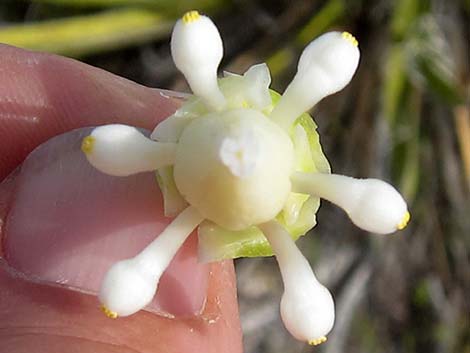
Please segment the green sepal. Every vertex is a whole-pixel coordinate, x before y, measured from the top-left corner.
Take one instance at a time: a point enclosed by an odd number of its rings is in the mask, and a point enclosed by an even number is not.
[[[167,217],[175,217],[185,209],[189,205],[179,192],[176,186],[173,175],[173,166],[168,167],[161,168],[156,171],[156,178],[160,189],[162,193],[164,206],[164,215]]]

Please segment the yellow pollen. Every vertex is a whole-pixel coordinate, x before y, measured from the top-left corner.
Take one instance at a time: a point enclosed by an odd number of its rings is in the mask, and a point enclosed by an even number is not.
[[[95,140],[95,138],[91,136],[88,136],[84,138],[81,145],[81,149],[85,154],[89,154],[92,152]]]
[[[323,343],[327,341],[327,337],[326,336],[322,336],[322,337],[316,339],[310,340],[309,339],[308,344],[312,346],[316,346]]]
[[[407,211],[404,216],[400,223],[397,225],[397,229],[400,230],[404,229],[407,225],[411,217],[410,213]]]
[[[117,313],[110,310],[103,305],[102,304],[101,309],[107,317],[114,319],[115,319],[119,316],[118,315]]]
[[[198,11],[192,10],[194,11],[189,11],[184,14],[182,18],[183,23],[188,24],[192,22],[197,21],[200,17],[200,15]]]
[[[247,101],[245,99],[242,103],[242,107],[245,108],[249,108],[249,105]]]
[[[358,42],[354,36],[348,32],[343,32],[342,34],[342,38],[343,38],[349,42],[353,45],[357,47],[358,46]]]
[[[243,151],[239,150],[238,150],[235,155],[238,160],[241,161],[242,161],[244,155]]]

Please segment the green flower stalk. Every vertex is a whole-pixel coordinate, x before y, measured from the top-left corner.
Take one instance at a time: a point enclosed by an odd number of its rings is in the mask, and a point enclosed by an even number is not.
[[[324,342],[334,323],[334,301],[329,291],[316,278],[308,262],[296,246],[294,239],[314,226],[318,198],[326,199],[344,209],[354,223],[362,229],[381,234],[391,233],[406,226],[410,216],[404,198],[390,185],[377,179],[357,179],[329,173],[329,166],[315,137],[315,125],[303,114],[324,97],[340,90],[348,84],[357,68],[360,57],[356,39],[349,33],[332,32],[322,35],[307,46],[301,56],[296,75],[281,97],[269,90],[271,78],[266,64],[254,65],[242,76],[231,74],[219,81],[217,72],[223,53],[223,44],[217,29],[211,20],[192,10],[178,20],[172,33],[171,48],[174,61],[187,80],[194,94],[178,111],[157,126],[149,139],[133,127],[113,124],[99,127],[83,140],[82,149],[93,166],[107,174],[121,176],[156,170],[164,198],[166,215],[177,216],[170,225],[136,257],[115,263],[105,276],[99,296],[104,312],[111,317],[130,315],[144,308],[155,295],[160,277],[189,234],[202,224],[214,230],[213,238],[226,239],[228,234],[243,237],[249,235],[268,243],[278,262],[284,283],[284,292],[281,302],[281,317],[288,331],[296,338],[314,345]],[[216,246],[206,247],[201,256],[205,261],[234,256],[219,256]]]

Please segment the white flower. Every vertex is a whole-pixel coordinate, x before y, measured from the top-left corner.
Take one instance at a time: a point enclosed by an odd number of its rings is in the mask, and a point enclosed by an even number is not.
[[[149,139],[132,127],[121,125],[100,126],[83,140],[82,149],[93,166],[107,174],[123,176],[146,171],[158,170],[166,199],[173,197],[170,213],[180,212],[170,225],[148,246],[132,259],[125,259],[112,266],[104,279],[99,297],[105,313],[111,317],[130,315],[143,308],[151,301],[157,289],[160,277],[189,234],[204,220],[222,228],[231,235],[254,231],[263,233],[277,258],[284,283],[284,291],[280,306],[282,321],[293,336],[314,345],[324,342],[334,323],[334,302],[330,293],[316,278],[308,262],[300,252],[286,227],[295,225],[302,215],[313,215],[316,209],[310,201],[324,198],[343,208],[356,225],[371,232],[387,234],[404,228],[410,218],[405,201],[395,188],[385,182],[374,179],[357,179],[329,173],[329,166],[319,147],[312,147],[312,126],[299,123],[298,117],[324,97],[340,90],[351,80],[359,61],[359,52],[355,38],[348,33],[330,32],[311,42],[301,55],[297,73],[277,104],[272,106],[269,70],[265,64],[255,65],[242,76],[232,75],[217,81],[217,69],[222,57],[223,45],[217,29],[211,20],[192,10],[175,24],[171,41],[172,55],[176,65],[186,78],[196,97],[191,99],[171,117],[157,126]],[[304,213],[304,205],[314,211]],[[307,222],[310,228],[314,223]]]

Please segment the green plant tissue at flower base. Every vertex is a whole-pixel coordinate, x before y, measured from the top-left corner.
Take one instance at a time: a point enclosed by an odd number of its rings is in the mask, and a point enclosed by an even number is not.
[[[200,226],[198,231],[199,237],[199,256],[201,261],[212,261],[231,258],[269,256],[273,255],[270,245],[260,230],[255,225],[243,231],[233,231],[227,230],[210,221],[205,221]],[[330,173],[330,167],[321,147],[319,134],[316,130],[317,126],[309,114],[305,113],[296,120],[296,126],[300,126],[306,134],[295,133],[295,126],[290,133],[294,142],[297,156],[296,169],[305,172],[313,172]],[[320,198],[309,195],[291,192],[287,204],[277,218],[285,226],[294,240],[304,235],[317,224],[315,215],[320,205]],[[173,179],[170,175],[166,177],[162,176],[164,172],[171,174],[171,167],[163,171],[157,172],[157,179],[163,192],[165,208],[178,204],[184,209],[185,205],[174,184]],[[239,79],[238,76],[233,75],[219,80],[222,91]],[[273,107],[281,97],[277,92],[270,90]],[[203,113],[203,105],[198,105],[196,109],[193,102],[193,108],[199,114]]]

